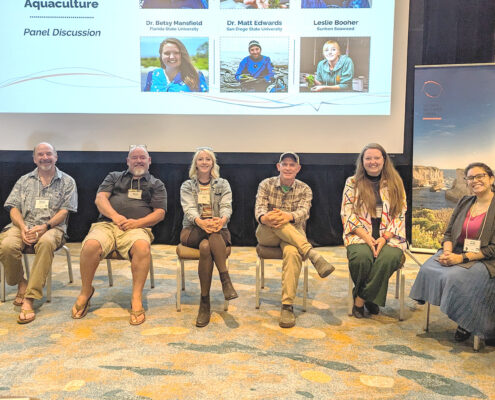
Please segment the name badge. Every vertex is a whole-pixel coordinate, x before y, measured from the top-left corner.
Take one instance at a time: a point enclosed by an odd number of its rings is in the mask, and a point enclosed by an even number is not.
[[[210,199],[209,192],[205,193],[202,192],[198,193],[198,203],[201,204],[210,204]]]
[[[480,240],[469,239],[465,239],[464,241],[464,245],[463,250],[465,252],[476,253],[480,252]]]
[[[130,189],[128,191],[128,198],[134,199],[138,199],[141,200],[142,198],[142,190]]]
[[[41,198],[37,198],[35,201],[35,207],[36,209],[40,209],[47,210],[49,207],[49,199]]]

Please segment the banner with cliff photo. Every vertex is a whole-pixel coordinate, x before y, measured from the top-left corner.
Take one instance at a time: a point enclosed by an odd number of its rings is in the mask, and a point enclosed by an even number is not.
[[[469,65],[417,66],[415,70],[415,89],[414,112],[412,218],[412,247],[419,250],[434,251],[441,247],[442,238],[453,210],[459,199],[470,194],[464,181],[464,169],[470,162],[484,162],[492,168],[495,167],[495,64],[471,64]]]

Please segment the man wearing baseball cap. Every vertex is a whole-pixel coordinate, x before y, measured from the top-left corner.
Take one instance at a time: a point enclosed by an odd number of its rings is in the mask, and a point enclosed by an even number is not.
[[[295,326],[295,319],[293,308],[302,261],[309,258],[317,271],[320,277],[324,278],[333,272],[335,268],[322,256],[316,252],[306,238],[305,230],[306,222],[309,217],[312,198],[312,192],[309,186],[296,178],[301,168],[299,157],[295,152],[283,152],[280,157],[276,167],[280,175],[263,180],[259,185],[256,199],[255,212],[256,219],[259,223],[256,233],[259,245],[273,247],[280,246],[283,252],[282,273],[282,307],[279,325],[283,328],[289,328]]]
[[[260,43],[256,40],[250,40],[248,48],[250,55],[244,58],[239,65],[234,78],[241,83],[241,90],[247,92],[265,92],[267,87],[271,82],[274,76],[273,67],[270,58],[261,54],[262,49]]]

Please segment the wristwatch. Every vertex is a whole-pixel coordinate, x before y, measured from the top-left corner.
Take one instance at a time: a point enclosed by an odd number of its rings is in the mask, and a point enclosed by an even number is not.
[[[470,260],[467,256],[466,253],[462,253],[463,259],[464,260],[461,262],[466,263],[470,262]]]
[[[51,229],[52,228],[51,224],[47,222],[46,224],[45,222],[46,228],[47,226],[47,231]]]

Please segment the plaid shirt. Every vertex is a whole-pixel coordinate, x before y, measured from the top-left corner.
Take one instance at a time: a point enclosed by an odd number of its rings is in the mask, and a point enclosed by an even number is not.
[[[12,208],[16,208],[20,211],[25,223],[29,227],[44,224],[59,211],[63,209],[73,212],[77,212],[77,191],[74,179],[57,168],[54,176],[51,182],[48,186],[44,187],[38,176],[38,168],[23,176],[17,181],[7,199],[4,206],[9,213]],[[48,209],[37,209],[35,206],[37,198],[49,199],[49,204]],[[66,220],[60,224],[54,227],[66,233],[67,227]],[[9,224],[5,229],[13,225]]]
[[[255,217],[258,222],[261,216],[276,208],[292,214],[294,219],[294,224],[296,228],[305,229],[307,219],[308,219],[311,206],[312,196],[312,191],[308,185],[296,179],[288,192],[284,193],[281,187],[279,175],[263,180],[259,185],[256,198],[255,213]]]

